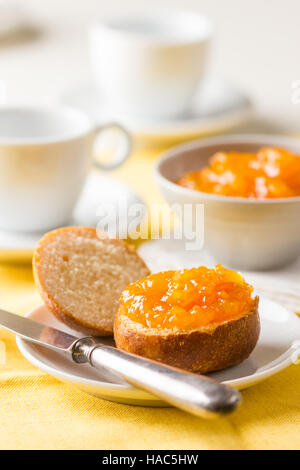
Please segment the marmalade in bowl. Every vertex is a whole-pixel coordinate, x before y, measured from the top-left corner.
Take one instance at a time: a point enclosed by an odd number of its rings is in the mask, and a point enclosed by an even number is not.
[[[237,318],[256,309],[256,300],[252,298],[253,288],[245,282],[240,274],[218,265],[212,269],[202,266],[197,268],[162,272],[150,275],[128,286],[123,292],[120,300],[121,304],[119,314],[125,315],[130,319],[148,328],[188,330],[200,328],[207,325]]]
[[[256,154],[237,152],[219,152],[213,155],[209,161],[209,165],[197,171],[185,173],[177,182],[181,186],[203,192],[226,196],[242,197],[247,198],[261,199],[284,198],[300,196],[300,156],[295,155],[288,151],[283,149],[270,147],[261,148]]]

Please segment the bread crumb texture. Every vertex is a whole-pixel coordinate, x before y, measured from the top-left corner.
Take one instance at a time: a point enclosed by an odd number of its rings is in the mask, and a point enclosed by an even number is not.
[[[149,270],[133,249],[122,241],[110,239],[104,235],[99,237],[95,229],[75,227],[70,227],[63,229],[59,229],[48,234],[38,243],[34,258],[35,275],[43,298],[47,298],[54,302],[56,309],[61,309],[63,313],[69,315],[81,324],[89,327],[112,331],[114,318],[118,309],[120,296],[124,288],[129,284],[149,274]]]

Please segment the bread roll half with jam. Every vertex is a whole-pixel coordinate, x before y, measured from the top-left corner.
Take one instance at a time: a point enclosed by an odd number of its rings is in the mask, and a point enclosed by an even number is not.
[[[126,351],[193,372],[204,373],[221,369],[240,363],[248,357],[256,345],[260,331],[260,324],[258,310],[258,298],[253,296],[251,286],[244,281],[240,274],[217,265],[213,270],[203,267],[187,270],[169,271],[148,276],[127,287],[121,297],[121,304],[115,320],[114,331],[115,340],[118,347]]]

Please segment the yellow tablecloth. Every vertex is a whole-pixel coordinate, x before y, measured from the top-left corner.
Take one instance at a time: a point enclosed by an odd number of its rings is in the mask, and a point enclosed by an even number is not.
[[[300,367],[293,366],[260,384],[242,392],[243,404],[239,411],[228,417],[213,421],[206,421],[191,416],[173,408],[161,409],[128,406],[109,402],[88,395],[60,382],[34,367],[22,357],[17,348],[12,334],[0,329],[0,339],[6,344],[6,363],[0,367],[0,449],[184,449],[300,449]],[[41,302],[35,289],[30,265],[8,265],[0,264],[0,307],[22,314]],[[115,172],[115,176],[124,180],[131,184],[149,201],[159,201],[158,191],[154,188],[151,177],[151,169],[154,161],[153,154],[137,152],[123,168]]]

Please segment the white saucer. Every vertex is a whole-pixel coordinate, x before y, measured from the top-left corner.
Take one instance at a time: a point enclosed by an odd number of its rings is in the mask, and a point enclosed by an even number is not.
[[[261,321],[261,332],[259,340],[250,358],[239,365],[225,369],[210,375],[218,380],[231,385],[239,389],[243,389],[259,382],[289,366],[297,356],[297,347],[299,352],[300,326],[300,321],[296,315],[276,303],[261,297],[259,310]],[[117,380],[106,371],[100,372],[85,364],[79,365],[72,362],[62,355],[21,339],[17,337],[17,344],[21,353],[34,365],[55,377],[76,387],[88,393],[108,400],[122,403],[149,406],[166,406],[163,402],[151,395],[128,384],[122,380]],[[30,312],[27,316],[40,322],[70,332],[75,336],[79,334],[72,331],[56,320],[47,310],[45,306],[41,306]]]
[[[112,205],[116,208],[120,201],[129,208],[133,204],[140,204],[143,210],[132,218],[129,214],[127,219],[116,219],[120,230],[120,236],[125,238],[127,233],[127,228],[130,222],[132,230],[138,226],[141,222],[146,214],[147,209],[142,199],[138,196],[136,192],[126,185],[110,177],[101,174],[97,172],[93,172],[89,176],[78,202],[70,218],[69,225],[79,225],[96,226],[100,220],[100,216],[98,210],[106,204]],[[31,256],[34,248],[38,241],[45,232],[10,232],[0,229],[0,256],[1,260],[24,260]]]
[[[119,120],[134,134],[147,139],[181,139],[221,132],[243,124],[248,120],[251,114],[252,105],[248,97],[223,80],[215,77],[207,77],[202,83],[194,100],[193,105],[184,115],[168,120],[163,120],[144,118],[140,116],[120,116],[111,113],[105,99],[98,94],[94,86],[90,84],[79,86],[75,89],[64,93],[60,100],[65,104],[77,107],[85,111],[90,115],[100,124],[112,120]]]

